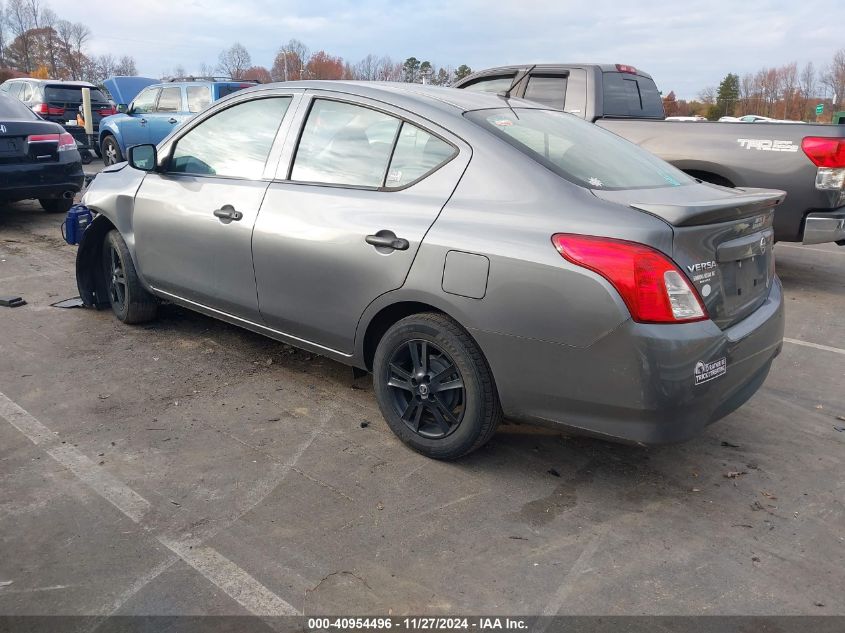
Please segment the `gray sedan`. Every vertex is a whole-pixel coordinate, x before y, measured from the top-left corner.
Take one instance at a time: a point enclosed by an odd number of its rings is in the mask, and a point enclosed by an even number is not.
[[[737,408],[760,387],[781,347],[784,322],[782,290],[774,271],[772,217],[782,191],[726,189],[699,182],[626,141],[570,115],[499,95],[414,85],[343,82],[294,82],[246,89],[214,104],[157,146],[132,147],[128,161],[103,170],[83,200],[98,215],[84,234],[77,260],[79,290],[87,306],[109,307],[126,324],[152,320],[162,299],[373,372],[375,394],[386,421],[403,442],[432,458],[455,459],[485,444],[503,418],[561,425],[584,433],[641,443],[678,442]]]

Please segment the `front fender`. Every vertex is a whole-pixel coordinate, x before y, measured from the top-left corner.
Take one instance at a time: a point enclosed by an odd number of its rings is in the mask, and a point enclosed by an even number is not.
[[[112,135],[117,142],[123,155],[125,155],[126,147],[120,129],[120,121],[126,118],[131,118],[124,114],[120,114],[107,117],[100,122],[98,141],[100,147],[106,135]]]

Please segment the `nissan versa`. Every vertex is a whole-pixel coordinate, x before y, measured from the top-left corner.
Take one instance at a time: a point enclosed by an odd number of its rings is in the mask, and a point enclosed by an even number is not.
[[[736,409],[760,387],[781,347],[784,323],[782,289],[774,271],[772,217],[782,191],[725,188],[699,182],[627,141],[573,116],[502,95],[415,85],[342,82],[296,82],[250,88],[217,102],[159,144],[131,147],[127,161],[103,170],[83,200],[98,215],[83,236],[77,260],[78,287],[87,306],[110,307],[126,324],[151,320],[163,299],[372,372],[376,397],[389,426],[407,445],[434,458],[455,459],[485,444],[502,418],[563,425],[584,433],[646,444],[682,440]]]

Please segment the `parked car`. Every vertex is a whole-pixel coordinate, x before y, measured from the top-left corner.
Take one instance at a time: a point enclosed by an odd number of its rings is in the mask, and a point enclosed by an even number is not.
[[[89,143],[84,127],[76,124],[77,116],[81,114],[82,98],[82,87],[90,88],[92,115],[92,122],[95,138],[98,133],[99,126],[103,118],[113,115],[117,112],[104,93],[96,86],[88,82],[50,80],[27,78],[12,78],[0,85],[0,94],[5,94],[18,99],[44,119],[62,125],[81,146],[87,147]],[[99,157],[99,146],[90,147]]]
[[[525,101],[431,86],[313,81],[252,88],[215,103],[160,144],[131,147],[127,162],[104,169],[82,199],[98,215],[83,235],[77,259],[78,290],[87,306],[108,307],[126,324],[151,320],[163,299],[372,372],[376,397],[389,426],[405,443],[433,458],[454,459],[483,445],[503,418],[561,424],[582,432],[645,443],[682,440],[737,408],[760,387],[781,347],[784,322],[782,289],[774,271],[772,217],[782,191],[727,189],[699,182],[641,149],[585,121]]]
[[[4,94],[0,94],[0,203],[28,199],[38,199],[43,209],[49,212],[67,212],[73,203],[74,195],[81,190],[84,180],[81,159],[73,137],[56,123],[45,121],[19,101]]]
[[[254,86],[257,82],[207,79],[187,79],[149,85],[137,93],[125,112],[117,114],[102,122],[99,131],[99,146],[105,164],[110,165],[125,160],[127,148],[139,144],[157,144],[185,121],[208,106],[212,102],[242,89]]]
[[[631,66],[619,64],[544,64],[500,67],[479,71],[458,82],[455,87],[475,91],[500,92],[510,88],[512,96],[523,97],[578,116],[637,144],[698,179],[727,187],[772,187],[785,190],[788,196],[775,215],[775,236],[777,240],[802,242],[806,244],[833,242],[845,245],[845,128],[837,125],[760,123],[749,126],[721,123],[665,122],[661,96],[651,76]]]
[[[729,116],[723,116],[719,118],[718,122],[730,122],[753,123],[805,123],[802,121],[783,119],[779,119],[757,115],[744,115],[739,117]]]

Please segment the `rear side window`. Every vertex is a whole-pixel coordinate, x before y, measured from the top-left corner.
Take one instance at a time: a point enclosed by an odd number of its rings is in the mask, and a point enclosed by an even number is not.
[[[462,89],[479,92],[488,92],[497,93],[506,91],[512,84],[515,74],[510,75],[482,78],[467,85],[461,86]]]
[[[517,109],[493,109],[469,112],[465,116],[560,176],[582,187],[608,190],[667,187],[690,184],[695,181],[679,170],[637,146],[607,131],[567,113],[545,110]]]
[[[19,101],[10,97],[2,96],[0,99],[0,119],[8,120],[13,119],[35,120],[39,118],[29,108]]]
[[[392,148],[400,125],[400,120],[389,115],[358,105],[317,98],[313,103],[301,136],[290,178],[295,181],[371,187],[380,187],[384,181]]]
[[[77,86],[59,86],[47,85],[44,90],[44,97],[46,102],[51,103],[71,103],[82,104],[82,88]],[[104,94],[98,89],[94,88],[90,88],[90,93],[92,102],[100,103],[108,101]]]
[[[136,113],[140,114],[152,112],[157,98],[161,88],[149,88],[144,90],[133,100],[132,107],[132,113]]]
[[[533,75],[529,78],[525,93],[524,98],[547,106],[559,110],[563,110],[566,92],[567,80],[566,76],[553,76]]]
[[[182,91],[180,87],[168,87],[162,89],[158,102],[157,111],[162,112],[182,112]]]
[[[12,96],[16,98],[20,98],[21,92],[24,86],[24,82],[13,82],[10,86],[9,92],[10,96]]]
[[[277,132],[291,101],[291,97],[273,97],[243,102],[220,111],[193,128],[178,140],[171,159],[169,171],[188,174],[257,179],[262,177],[265,164]]]
[[[404,122],[400,131],[386,177],[385,188],[399,188],[404,187],[424,177],[451,159],[458,152],[453,146],[441,139],[409,123]]]
[[[210,105],[211,101],[210,90],[208,86],[188,86],[187,89],[188,111],[192,113],[196,113],[201,111]]]
[[[603,77],[603,113],[608,116],[637,117],[664,118],[662,99],[653,80],[642,76],[615,72],[604,72]]]
[[[217,89],[218,99],[219,99],[244,89],[251,87],[256,84],[248,83],[228,83],[226,84],[217,84]]]

